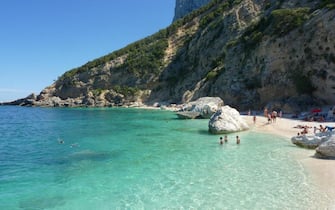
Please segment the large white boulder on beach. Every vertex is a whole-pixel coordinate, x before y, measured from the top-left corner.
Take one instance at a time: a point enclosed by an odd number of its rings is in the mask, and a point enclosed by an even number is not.
[[[335,138],[333,135],[329,140],[323,143],[316,148],[316,151],[315,156],[321,158],[326,158],[335,159]]]
[[[313,149],[317,148],[320,145],[324,142],[328,141],[329,137],[330,136],[325,135],[321,136],[314,136],[298,135],[300,136],[295,136],[291,138],[291,142],[296,145],[304,148]]]
[[[226,133],[236,132],[245,130],[249,129],[249,127],[245,120],[241,117],[239,112],[235,109],[227,105],[222,107],[215,112],[210,119],[209,124],[209,130],[210,132],[215,134]]]

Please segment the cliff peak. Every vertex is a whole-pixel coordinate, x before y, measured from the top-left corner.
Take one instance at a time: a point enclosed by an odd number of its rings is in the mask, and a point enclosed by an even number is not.
[[[212,0],[176,0],[175,13],[173,20],[174,21],[175,21],[183,17],[193,11],[209,3]]]

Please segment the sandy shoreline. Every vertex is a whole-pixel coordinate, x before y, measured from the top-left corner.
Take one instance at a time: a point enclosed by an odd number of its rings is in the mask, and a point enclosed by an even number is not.
[[[306,155],[297,154],[296,158],[302,165],[306,171],[309,177],[316,185],[320,190],[328,194],[329,199],[334,201],[328,209],[335,209],[335,182],[333,181],[335,177],[335,160],[329,160],[317,159],[313,157],[315,150],[308,150],[301,148],[301,150],[306,150],[302,153],[309,153]],[[314,127],[314,126],[319,127],[320,123],[324,126],[328,125],[331,126],[335,126],[335,122],[309,122],[284,118],[277,119],[275,123],[267,124],[267,118],[259,116],[256,117],[256,124],[253,123],[253,116],[242,116],[248,123],[252,131],[263,133],[272,134],[286,138],[290,142],[291,137],[302,131],[302,129],[294,128],[295,126],[300,125],[306,125]],[[313,128],[308,131],[313,135]]]
[[[316,151],[312,149],[308,149],[301,148],[302,153],[294,156],[301,164],[305,170],[309,179],[313,182],[320,191],[326,193],[328,197],[330,202],[329,206],[320,206],[320,209],[335,209],[335,182],[333,182],[335,175],[335,160],[318,159],[313,157]],[[318,128],[321,123],[324,126],[329,125],[327,126],[335,127],[335,122],[311,122],[294,119],[286,118],[277,118],[276,123],[268,123],[267,118],[260,116],[256,116],[256,123],[253,122],[253,116],[241,115],[246,121],[249,125],[251,131],[262,133],[270,134],[283,137],[294,146],[291,142],[291,137],[297,135],[297,133],[302,131],[302,129],[294,128],[298,125],[306,125],[310,127],[316,126]],[[167,107],[163,110],[177,111],[179,107]],[[146,109],[160,109],[162,108],[153,107],[147,106],[149,107],[140,107]],[[313,135],[313,129],[309,129],[310,135]]]

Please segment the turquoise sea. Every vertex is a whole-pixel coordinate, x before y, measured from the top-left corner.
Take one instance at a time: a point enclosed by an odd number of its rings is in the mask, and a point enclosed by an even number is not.
[[[228,143],[222,146],[218,144],[219,136],[207,133],[208,120],[179,120],[172,111],[114,108],[97,109],[89,108],[33,108],[0,106],[0,209],[76,209],[81,210],[104,209],[318,209],[330,202],[327,196],[318,190],[308,177],[308,173],[292,155],[303,150],[292,145],[285,139],[248,131],[239,133],[241,140],[240,146],[235,144],[235,134],[230,134]]]

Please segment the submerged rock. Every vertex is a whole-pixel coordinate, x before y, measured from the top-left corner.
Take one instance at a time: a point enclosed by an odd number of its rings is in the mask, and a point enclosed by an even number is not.
[[[177,112],[177,114],[178,118],[183,119],[194,119],[199,117],[200,115],[200,113],[192,111],[184,111],[180,112]]]
[[[227,105],[222,107],[210,118],[209,125],[209,132],[216,134],[224,133],[228,133],[241,131],[249,129],[249,127],[245,120],[241,117],[239,112],[235,109]]]

